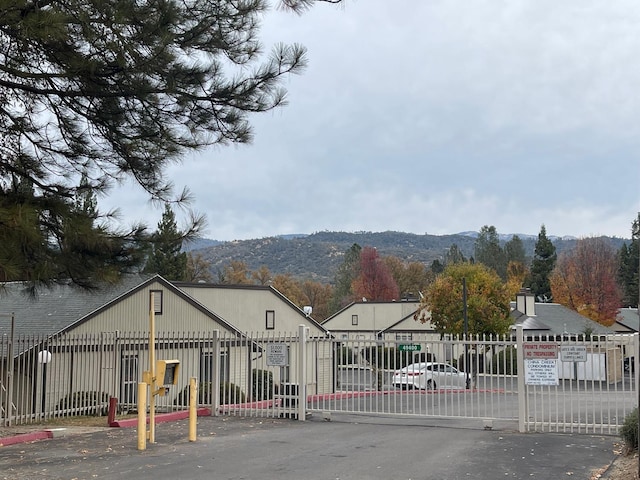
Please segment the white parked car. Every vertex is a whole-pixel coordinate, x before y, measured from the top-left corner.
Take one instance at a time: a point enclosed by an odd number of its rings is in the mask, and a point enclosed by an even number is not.
[[[402,388],[413,388],[426,389],[430,390],[440,388],[459,388],[464,389],[466,385],[466,374],[458,370],[454,367],[445,363],[437,363],[427,362],[425,363],[414,363],[394,372],[392,379],[392,383],[395,387]]]

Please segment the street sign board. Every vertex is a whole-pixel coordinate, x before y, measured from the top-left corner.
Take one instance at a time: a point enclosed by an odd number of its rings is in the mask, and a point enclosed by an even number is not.
[[[413,352],[417,351],[421,351],[421,345],[419,344],[402,344],[398,345],[398,350],[401,351],[411,351]]]
[[[560,345],[560,357],[563,362],[587,362],[587,349],[586,345]]]
[[[271,344],[267,344],[266,355],[267,366],[288,366],[288,351],[287,344],[283,343],[273,343]]]
[[[523,353],[525,359],[558,359],[558,345],[554,343],[523,343]]]

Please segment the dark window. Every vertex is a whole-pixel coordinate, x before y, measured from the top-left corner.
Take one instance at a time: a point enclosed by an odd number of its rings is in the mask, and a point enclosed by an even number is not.
[[[154,312],[157,315],[161,315],[163,310],[163,291],[161,290],[151,290],[150,293],[153,294]],[[151,294],[150,296],[150,303],[151,301]]]
[[[267,310],[266,313],[266,328],[267,330],[271,330],[275,329],[275,311],[271,310]]]
[[[358,325],[358,315],[352,315],[352,325]]]

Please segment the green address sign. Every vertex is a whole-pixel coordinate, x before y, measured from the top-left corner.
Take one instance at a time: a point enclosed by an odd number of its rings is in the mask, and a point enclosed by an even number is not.
[[[421,351],[421,345],[417,344],[400,344],[398,347],[399,351],[410,351],[414,352],[417,351]]]

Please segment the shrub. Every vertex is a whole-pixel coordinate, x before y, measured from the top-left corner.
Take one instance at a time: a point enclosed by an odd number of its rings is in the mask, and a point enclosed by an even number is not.
[[[469,350],[468,354],[469,356],[469,364],[471,368],[468,371],[466,367],[465,355],[464,353],[459,356],[457,363],[459,370],[466,372],[473,373],[484,373],[485,367],[485,356],[484,354]]]
[[[87,391],[83,391],[81,392],[75,392],[68,395],[61,399],[57,405],[56,410],[80,409],[84,410],[91,409],[92,406],[96,409],[95,413],[103,415],[107,413],[110,396],[107,392]]]
[[[491,368],[491,373],[496,374],[517,375],[517,352],[514,346],[509,346],[500,351],[492,357]]]
[[[252,369],[252,381],[254,400],[258,400],[273,399],[273,373],[270,371],[259,369]]]
[[[634,450],[638,448],[638,409],[634,408],[626,417],[622,427],[620,429],[620,434],[624,441],[627,448],[631,450]]]
[[[230,382],[226,382],[220,385],[220,404],[225,404],[244,403],[246,400],[246,396],[239,387]],[[206,405],[211,404],[212,400],[211,391],[212,382],[200,382],[198,388],[198,397],[197,401],[199,405]],[[174,403],[175,405],[188,406],[189,404],[189,386],[187,385],[178,395]]]
[[[220,404],[229,404],[246,403],[246,396],[244,392],[240,388],[240,387],[230,382],[223,382],[225,383],[220,385]]]

